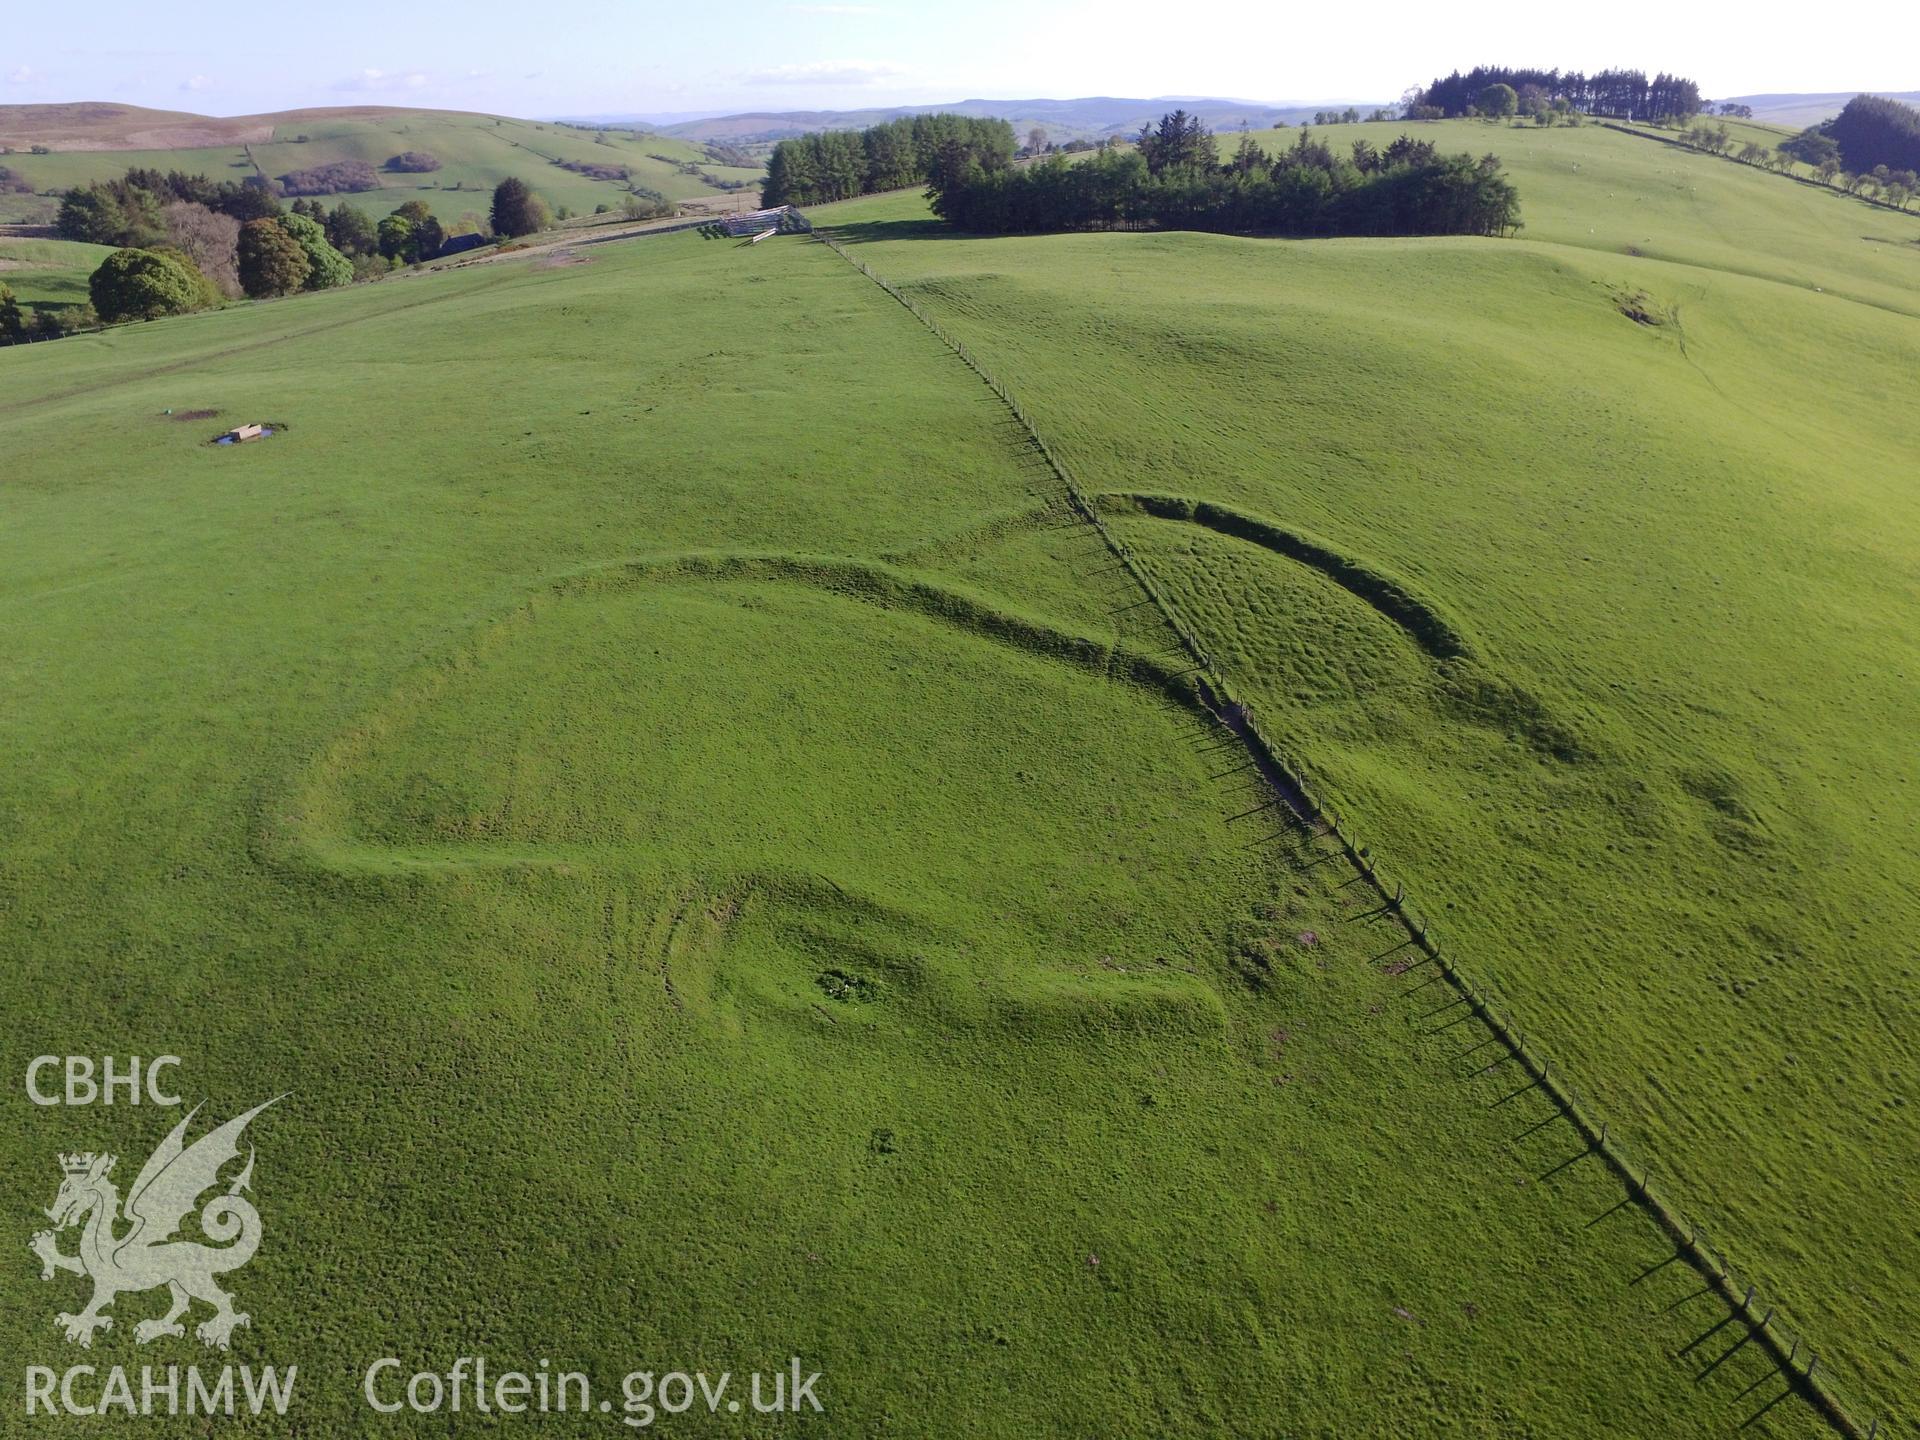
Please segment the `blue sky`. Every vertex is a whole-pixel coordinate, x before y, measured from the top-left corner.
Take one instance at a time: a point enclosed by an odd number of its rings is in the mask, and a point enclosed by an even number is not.
[[[1616,64],[1672,69],[1697,79],[1710,96],[1769,90],[1920,89],[1920,23],[1908,6],[1838,0],[1789,23],[1770,23],[1759,12],[1630,0],[1600,6],[1541,3],[1410,4],[1397,0],[1303,7],[1276,0],[1219,0],[1189,9],[1160,0],[871,0],[843,3],[572,0],[559,6],[488,0],[445,6],[353,0],[278,8],[243,0],[198,0],[157,11],[150,0],[97,0],[82,13],[24,0],[6,0],[0,27],[0,103],[96,99],[215,114],[366,103],[451,107],[530,115],[837,108],[988,97],[1209,94],[1278,101],[1385,100],[1438,71],[1483,61],[1593,68]]]

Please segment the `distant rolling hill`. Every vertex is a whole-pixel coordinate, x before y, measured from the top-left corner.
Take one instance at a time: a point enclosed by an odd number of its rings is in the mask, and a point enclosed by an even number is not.
[[[1844,91],[1825,93],[1773,93],[1729,97],[1731,101],[1751,106],[1756,120],[1798,128],[1816,124],[1837,114],[1860,91]],[[1920,104],[1920,91],[1871,92],[1911,104]]]
[[[1355,107],[1365,115],[1384,102],[1325,101],[1310,105],[1198,96],[1164,96],[1153,98],[1085,97],[1076,99],[962,100],[950,103],[848,110],[757,112],[684,120],[657,125],[659,133],[699,142],[739,144],[765,143],[820,130],[857,128],[916,114],[947,113],[1008,119],[1022,137],[1035,126],[1043,128],[1052,142],[1130,134],[1178,106],[1197,113],[1217,132],[1310,121],[1319,109]],[[649,124],[645,116],[627,116],[616,122],[609,117],[595,117],[603,123]]]
[[[754,188],[762,175],[759,167],[730,165],[698,141],[627,129],[600,133],[567,125],[466,112],[365,106],[296,110],[261,115],[212,117],[98,102],[0,107],[0,143],[12,151],[3,162],[31,187],[31,192],[0,192],[0,222],[43,222],[51,218],[60,192],[140,166],[203,173],[215,179],[282,176],[348,161],[365,161],[378,177],[378,189],[322,194],[328,204],[344,195],[373,215],[384,214],[407,200],[422,199],[445,221],[486,210],[492,186],[511,174],[525,180],[553,204],[584,212],[621,203],[630,186],[678,202],[721,196],[729,186]],[[388,169],[390,159],[406,151],[427,152],[441,164],[424,174]]]
[[[468,112],[432,111],[383,106],[330,107],[228,117],[157,110],[108,102],[83,101],[67,103],[0,106],[0,143],[22,150],[41,143],[59,151],[146,150],[181,149],[271,141],[277,129],[311,123],[349,121],[373,121],[410,116],[462,116],[469,120],[492,119]]]

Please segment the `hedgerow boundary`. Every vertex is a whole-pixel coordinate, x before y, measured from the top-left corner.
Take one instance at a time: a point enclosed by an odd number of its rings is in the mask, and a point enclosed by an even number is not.
[[[854,256],[833,236],[816,228],[813,236],[891,297],[966,364],[1006,407],[1062,486],[1073,510],[1086,521],[1175,633],[1197,669],[1200,696],[1222,725],[1240,740],[1263,778],[1305,825],[1334,840],[1348,863],[1426,962],[1436,965],[1448,984],[1586,1143],[1624,1185],[1627,1203],[1635,1203],[1658,1225],[1680,1256],[1724,1302],[1747,1333],[1738,1344],[1755,1343],[1771,1358],[1789,1388],[1847,1440],[1879,1440],[1885,1417],[1879,1410],[1865,1426],[1855,1416],[1866,1411],[1843,1398],[1804,1336],[1788,1335],[1774,1305],[1759,1313],[1757,1285],[1743,1285],[1723,1255],[1682,1211],[1677,1198],[1651,1186],[1651,1167],[1634,1163],[1608,1126],[1548,1058],[1529,1048],[1510,1011],[1443,952],[1426,919],[1409,906],[1403,882],[1387,883],[1372,847],[1357,842],[1352,828],[1314,794],[1306,767],[1267,736],[1179,609],[1132,548],[1112,533],[1096,506],[1028,416],[1018,398],[968,348],[904,292]]]

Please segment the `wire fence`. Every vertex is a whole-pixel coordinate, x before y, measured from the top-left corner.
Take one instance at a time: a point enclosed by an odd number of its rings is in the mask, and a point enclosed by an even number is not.
[[[1510,1009],[1444,952],[1427,918],[1410,904],[1403,881],[1388,882],[1373,848],[1358,842],[1352,826],[1328,804],[1300,758],[1270,738],[1176,603],[1133,548],[1115,535],[1090,497],[1029,418],[1020,400],[955,336],[907,294],[851,254],[832,236],[817,230],[814,236],[895,300],[959,357],[1006,406],[1063,487],[1072,509],[1097,531],[1109,550],[1165,618],[1196,667],[1202,699],[1226,727],[1240,739],[1264,777],[1306,826],[1333,840],[1422,958],[1421,964],[1432,963],[1588,1146],[1624,1184],[1629,1201],[1638,1204],[1667,1236],[1679,1254],[1724,1300],[1750,1340],[1772,1359],[1787,1385],[1848,1440],[1875,1440],[1892,1433],[1885,1414],[1846,1395],[1805,1336],[1788,1332],[1777,1305],[1764,1306],[1756,1285],[1744,1282],[1670,1191],[1653,1185],[1651,1167],[1635,1159],[1566,1076],[1519,1028]]]

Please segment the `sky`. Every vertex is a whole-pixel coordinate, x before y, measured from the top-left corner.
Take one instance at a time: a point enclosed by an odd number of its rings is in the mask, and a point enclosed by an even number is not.
[[[865,0],[851,4],[794,0],[573,0],[550,7],[513,0],[467,0],[457,6],[366,0],[271,8],[252,0],[189,0],[158,15],[150,0],[94,0],[83,16],[29,0],[0,0],[0,105],[92,99],[223,116],[326,105],[382,104],[467,109],[534,117],[858,108],[979,98],[1206,95],[1289,103],[1387,101],[1442,72],[1479,63],[1672,71],[1695,79],[1710,98],[1772,91],[1920,90],[1920,13],[1909,3],[1834,1],[1820,7],[1818,24],[1738,23],[1721,7],[1619,0],[1605,6],[1529,3],[1290,5],[1284,0],[1214,0],[1195,13],[1159,0]]]

